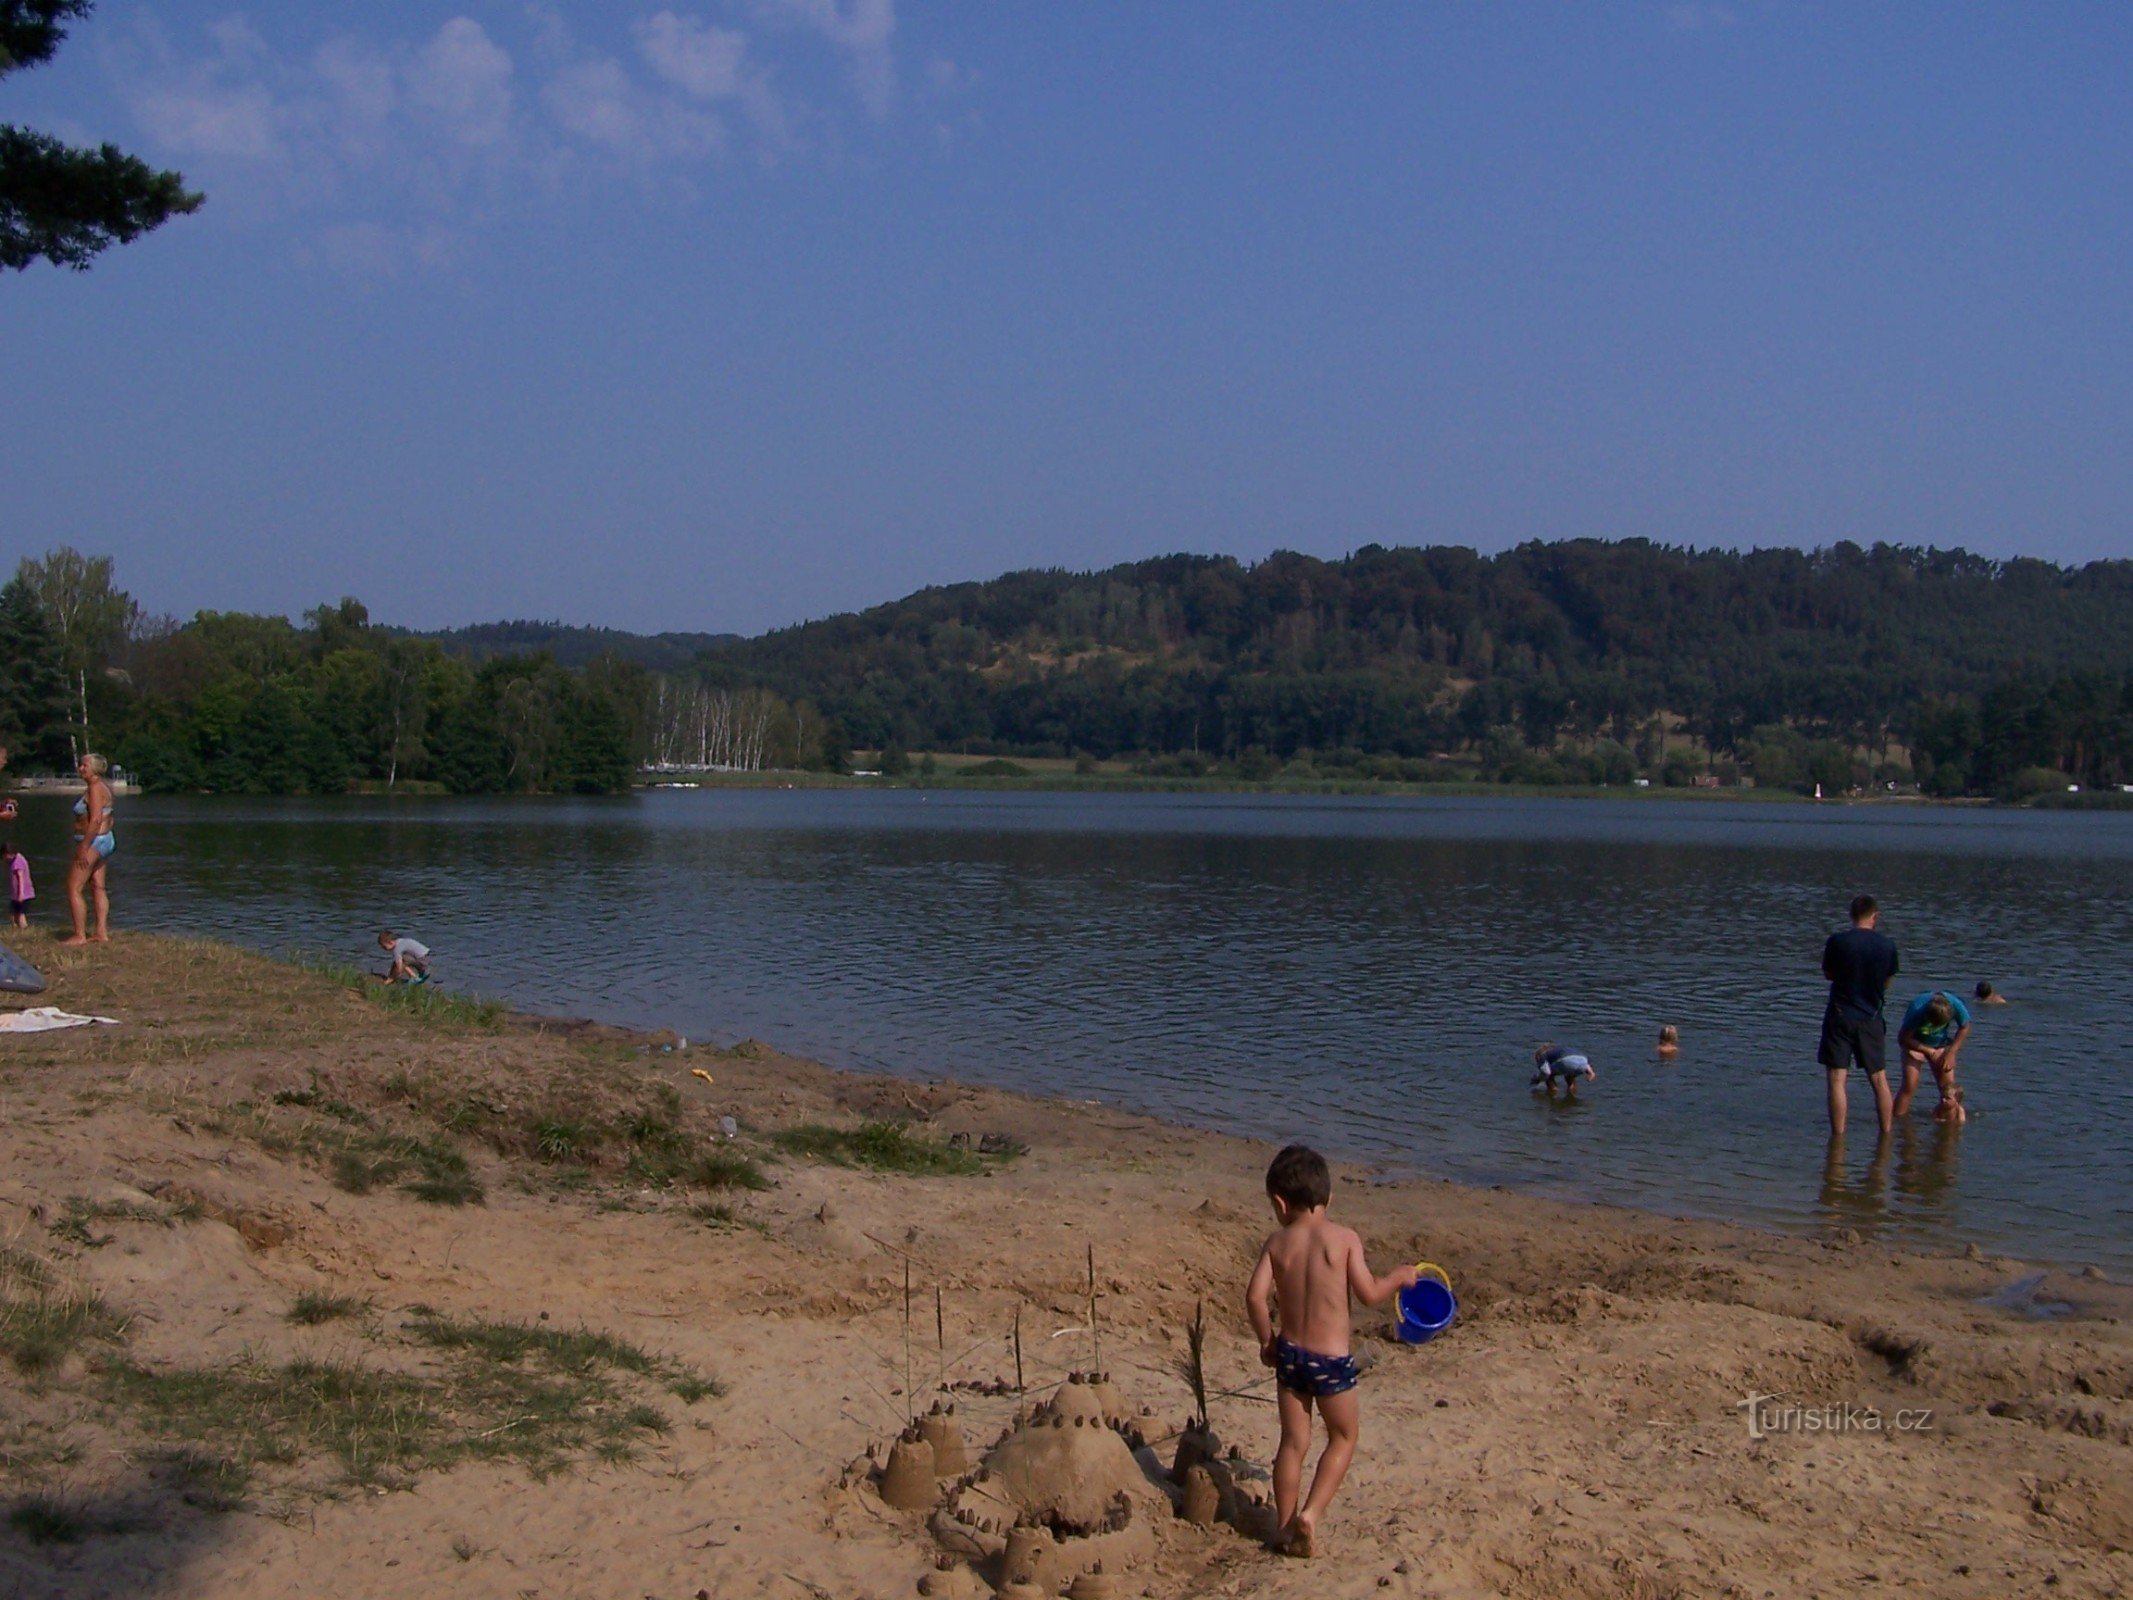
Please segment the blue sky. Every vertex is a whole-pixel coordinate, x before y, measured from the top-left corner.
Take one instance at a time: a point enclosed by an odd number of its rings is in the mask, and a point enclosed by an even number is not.
[[[673,4],[103,4],[50,66],[0,81],[0,118],[121,144],[186,171],[210,205],[79,275],[40,268],[0,281],[7,445],[0,559],[62,542],[117,555],[121,581],[151,610],[291,610],[353,592],[381,619],[427,627],[504,616],[748,632],[1021,565],[1103,565],[1178,549],[1339,554],[1361,544],[1637,535],[1707,546],[1893,539],[2073,561],[2133,554],[2133,6],[1757,3],[1562,5],[913,4],[910,0],[679,0]]]

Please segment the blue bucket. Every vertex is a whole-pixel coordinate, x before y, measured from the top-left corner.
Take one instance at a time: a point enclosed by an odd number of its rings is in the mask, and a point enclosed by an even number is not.
[[[1457,1302],[1449,1283],[1448,1275],[1432,1264],[1424,1263],[1419,1267],[1422,1274],[1414,1284],[1398,1292],[1397,1303],[1399,1318],[1396,1332],[1403,1342],[1414,1344],[1427,1343],[1451,1327],[1457,1316]]]

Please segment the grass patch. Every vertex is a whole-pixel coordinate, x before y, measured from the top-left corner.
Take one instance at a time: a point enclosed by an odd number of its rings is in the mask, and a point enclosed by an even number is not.
[[[168,1227],[173,1224],[173,1216],[162,1209],[129,1201],[92,1202],[76,1196],[68,1199],[64,1213],[59,1221],[49,1224],[49,1231],[57,1238],[81,1248],[98,1249],[113,1242],[113,1236],[96,1234],[93,1225],[98,1222],[121,1221],[146,1222]]]
[[[660,1364],[641,1348],[613,1336],[584,1329],[568,1330],[500,1321],[463,1321],[420,1312],[405,1328],[419,1342],[447,1351],[472,1352],[492,1362],[513,1366],[532,1358],[555,1370],[581,1374],[607,1366],[644,1376],[656,1375]]]
[[[340,1121],[359,1126],[366,1125],[372,1120],[359,1109],[345,1102],[327,1095],[315,1087],[277,1091],[271,1098],[275,1105],[311,1109]]]
[[[305,1291],[298,1295],[286,1315],[287,1321],[302,1326],[316,1326],[335,1320],[359,1318],[370,1310],[372,1303],[368,1298]]]
[[[293,1119],[277,1114],[301,1103],[283,1102],[278,1095],[275,1107],[261,1108],[240,1101],[228,1108],[239,1120],[233,1125],[210,1123],[211,1128],[246,1135],[272,1154],[305,1158],[324,1166],[332,1182],[345,1192],[363,1196],[389,1184],[429,1203],[452,1205],[480,1204],[486,1197],[464,1154],[448,1142],[314,1118]]]
[[[78,1543],[89,1530],[85,1520],[76,1512],[53,1496],[38,1494],[9,1510],[7,1518],[8,1525],[33,1543],[40,1545]]]
[[[101,1375],[104,1397],[132,1414],[150,1432],[179,1445],[207,1492],[226,1505],[240,1501],[258,1469],[329,1457],[344,1484],[383,1486],[404,1483],[414,1474],[479,1460],[513,1460],[541,1478],[582,1459],[627,1462],[646,1439],[670,1432],[669,1418],[637,1386],[655,1382],[688,1403],[722,1392],[714,1381],[609,1334],[496,1321],[460,1320],[421,1310],[402,1327],[408,1343],[442,1360],[428,1371],[388,1371],[345,1360],[270,1363],[249,1359],[218,1367],[150,1370],[129,1362],[112,1363]]]
[[[583,1159],[593,1141],[591,1134],[583,1124],[573,1119],[552,1116],[538,1119],[531,1129],[535,1152],[542,1160],[553,1163],[577,1162]]]
[[[509,1010],[501,1001],[444,990],[433,984],[409,985],[386,985],[362,968],[312,957],[296,956],[292,964],[318,976],[325,977],[382,1008],[427,1022],[491,1032],[500,1030]]]
[[[913,1136],[904,1124],[882,1121],[867,1121],[854,1128],[837,1128],[821,1124],[804,1124],[773,1134],[774,1143],[790,1154],[844,1166],[919,1176],[974,1175],[991,1170],[987,1161],[969,1151],[951,1148]]]
[[[713,1380],[694,1373],[671,1380],[667,1389],[686,1405],[694,1405],[703,1399],[721,1396],[725,1391],[723,1385]]]
[[[744,1153],[727,1147],[658,1154],[641,1152],[632,1159],[629,1170],[634,1177],[663,1186],[680,1186],[700,1189],[761,1191],[770,1188],[770,1181],[756,1161]]]
[[[59,1366],[74,1349],[86,1340],[115,1341],[123,1331],[123,1324],[96,1295],[65,1280],[51,1262],[17,1247],[0,1246],[0,1349],[24,1377],[36,1378]]]

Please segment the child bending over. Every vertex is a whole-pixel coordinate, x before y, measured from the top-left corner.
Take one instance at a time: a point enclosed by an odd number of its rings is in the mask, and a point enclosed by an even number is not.
[[[1276,1371],[1281,1437],[1272,1472],[1278,1521],[1276,1547],[1301,1558],[1313,1555],[1315,1530],[1351,1462],[1358,1441],[1357,1366],[1351,1355],[1350,1297],[1377,1306],[1416,1280],[1415,1268],[1404,1267],[1381,1279],[1371,1273],[1358,1234],[1327,1219],[1332,1179],[1325,1158],[1303,1145],[1290,1145],[1277,1155],[1267,1172],[1266,1189],[1281,1228],[1266,1240],[1247,1289],[1247,1311],[1261,1343],[1261,1359]],[[1328,1434],[1306,1501],[1297,1505],[1303,1467],[1311,1436],[1311,1411],[1315,1402]],[[1275,1303],[1278,1299],[1281,1332],[1275,1332]]]
[[[1579,1083],[1597,1080],[1596,1070],[1585,1055],[1545,1042],[1534,1051],[1535,1072],[1531,1082],[1531,1088],[1546,1091],[1552,1099],[1560,1086],[1568,1095],[1574,1095]]]

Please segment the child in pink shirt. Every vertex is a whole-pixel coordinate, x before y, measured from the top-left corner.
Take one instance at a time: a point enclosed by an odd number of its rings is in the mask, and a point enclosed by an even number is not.
[[[26,928],[28,924],[27,914],[34,895],[34,888],[27,859],[11,841],[0,847],[0,858],[4,858],[7,871],[7,888],[10,915],[13,925],[18,928]]]

